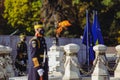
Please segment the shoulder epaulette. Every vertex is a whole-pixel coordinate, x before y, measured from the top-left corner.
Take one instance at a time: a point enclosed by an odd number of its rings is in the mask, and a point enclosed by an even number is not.
[[[29,45],[31,43],[31,41],[36,40],[37,40],[37,36],[36,38],[35,36],[31,38],[29,42]]]
[[[21,42],[18,42],[17,45],[19,48],[21,44]]]
[[[40,41],[36,38],[38,37],[33,36],[35,37],[31,38],[29,44],[33,41],[37,41],[38,45],[38,48],[40,48]]]

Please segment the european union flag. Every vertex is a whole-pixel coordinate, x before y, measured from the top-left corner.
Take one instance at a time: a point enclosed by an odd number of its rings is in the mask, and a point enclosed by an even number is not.
[[[93,39],[92,30],[89,19],[88,11],[86,11],[86,25],[84,31],[82,42],[82,43],[86,45],[86,55],[88,60],[88,64],[92,62],[93,62],[93,61],[95,57],[95,55],[93,49]]]
[[[97,12],[98,11],[95,12],[94,10],[94,18],[92,27],[92,31],[94,43],[95,45],[98,44],[104,44],[104,43],[101,31],[100,26],[98,21]]]

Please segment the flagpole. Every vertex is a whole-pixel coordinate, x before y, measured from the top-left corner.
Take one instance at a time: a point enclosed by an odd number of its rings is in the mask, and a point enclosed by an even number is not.
[[[86,14],[87,18],[86,16],[87,26],[86,24],[87,28],[87,41],[86,52],[87,62],[88,68],[89,66],[89,32],[88,34],[89,30],[88,32],[89,23],[89,19],[88,16],[89,18],[88,14],[88,10],[86,10]],[[88,69],[89,71],[89,68]]]

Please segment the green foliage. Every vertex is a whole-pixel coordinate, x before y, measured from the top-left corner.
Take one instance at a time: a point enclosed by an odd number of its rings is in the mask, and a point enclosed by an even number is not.
[[[78,0],[73,0],[72,3],[73,5],[78,4],[79,4],[80,1]]]
[[[103,0],[102,3],[103,5],[107,6],[111,6],[115,3],[111,0]]]
[[[9,19],[8,20],[8,23],[12,25],[13,26],[20,25],[24,24],[24,19],[26,15],[23,14],[26,14],[28,9],[29,9],[28,4],[27,5],[28,1],[26,0],[22,1],[18,0],[6,0],[5,3],[5,9],[4,14],[5,12],[4,17],[5,18]]]
[[[116,14],[116,18],[118,19],[119,18],[120,20],[120,12],[119,10]]]
[[[28,0],[5,0],[4,4],[5,8],[3,16],[4,16],[4,18],[8,20],[8,25],[9,23],[12,27],[16,28],[20,28],[24,27],[22,28],[28,31],[26,32],[30,32],[34,30],[32,30],[33,25],[32,25],[34,21],[39,21],[40,19],[40,8],[42,5],[40,1],[41,0],[33,1],[35,2],[31,2]]]
[[[62,32],[62,36],[65,37],[78,37],[82,35],[83,33],[84,27],[86,23],[86,10],[89,10],[90,15],[90,19],[91,23],[93,20],[92,16],[93,12],[93,10],[97,10],[98,12],[98,17],[100,24],[104,40],[106,45],[115,45],[119,43],[120,39],[118,39],[120,36],[119,31],[120,33],[120,9],[119,4],[120,6],[120,0],[56,0],[50,0],[54,2],[50,2],[49,4],[48,0],[9,0],[5,0],[5,4],[4,2],[5,7],[3,15],[6,20],[7,20],[8,24],[8,25],[13,26],[11,27],[15,29],[17,28],[21,30],[21,31],[25,31],[28,34],[32,34],[34,33],[33,28],[33,22],[38,21],[40,21],[40,18],[44,18],[45,22],[45,31],[46,31],[45,35],[48,36],[54,36],[55,34],[54,20],[53,16],[55,11],[57,16],[58,14],[58,21],[61,21],[65,19],[69,20],[72,24],[73,25],[66,30]],[[51,28],[51,21],[53,26]],[[43,15],[44,13],[44,17]],[[5,25],[4,27],[6,27]],[[44,2],[41,2],[42,1]]]

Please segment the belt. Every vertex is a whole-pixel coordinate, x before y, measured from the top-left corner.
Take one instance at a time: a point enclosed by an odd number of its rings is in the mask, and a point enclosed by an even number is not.
[[[44,55],[39,55],[40,57],[44,58]],[[49,56],[45,55],[46,58]]]

